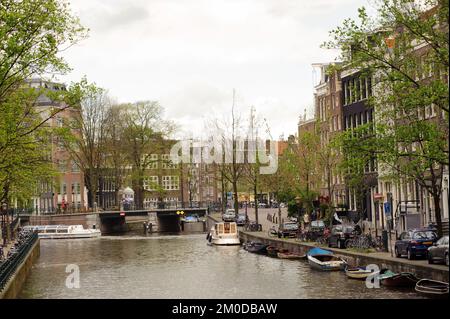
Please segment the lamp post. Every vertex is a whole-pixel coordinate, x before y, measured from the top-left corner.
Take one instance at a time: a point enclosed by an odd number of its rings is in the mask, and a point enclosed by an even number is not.
[[[8,230],[7,211],[7,205],[4,201],[1,206],[1,213],[2,217],[1,222],[2,232],[3,246],[4,248],[7,244],[8,240],[7,241]]]

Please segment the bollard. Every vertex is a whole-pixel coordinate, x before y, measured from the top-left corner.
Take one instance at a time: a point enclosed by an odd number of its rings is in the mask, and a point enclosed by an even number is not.
[[[381,235],[382,235],[381,237],[383,246],[383,250],[386,252],[390,251],[389,250],[388,248],[389,246],[388,242],[389,242],[388,236],[388,232],[385,230],[383,230]]]

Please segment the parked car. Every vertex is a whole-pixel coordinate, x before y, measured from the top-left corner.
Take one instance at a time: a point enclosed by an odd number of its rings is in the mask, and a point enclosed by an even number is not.
[[[237,219],[236,217],[236,222],[238,226],[244,226],[247,221],[247,216],[244,214],[238,214]]]
[[[195,222],[199,222],[200,220],[199,216],[197,215],[199,214],[192,214],[194,215],[189,215],[183,218],[182,217],[182,221],[187,222],[185,223]]]
[[[258,208],[267,208],[267,204],[265,203],[258,203]]]
[[[222,216],[222,220],[225,222],[234,222],[236,218],[235,210],[233,209],[227,209],[225,213]]]
[[[355,235],[355,227],[351,225],[346,225],[338,224],[340,225],[336,225],[332,226],[331,233],[328,239],[328,246],[331,247],[336,247],[341,249],[346,248],[347,241],[354,237]]]
[[[279,207],[281,208],[285,208],[287,206],[283,203],[280,203]]]
[[[395,243],[395,253],[396,257],[400,257],[405,254],[409,260],[414,259],[418,256],[426,256],[428,252],[428,248],[432,246],[437,240],[437,236],[435,232],[431,230],[427,229],[414,229],[416,230],[411,230],[401,233]]]
[[[448,254],[449,246],[449,236],[444,236],[441,238],[435,243],[430,247],[428,249],[428,262],[431,264],[438,262],[445,263],[448,267],[449,265],[449,258]]]
[[[297,223],[289,222],[285,222],[279,228],[277,232],[277,233],[278,238],[286,238],[284,237],[294,238],[297,236],[298,228],[299,230],[298,225]]]

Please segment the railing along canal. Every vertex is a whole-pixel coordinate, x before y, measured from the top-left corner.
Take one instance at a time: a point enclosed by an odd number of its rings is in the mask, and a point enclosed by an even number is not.
[[[37,232],[34,232],[26,239],[18,249],[16,253],[13,254],[5,260],[3,261],[0,260],[0,293],[4,289],[9,280],[23,261],[30,250],[38,239],[38,235]]]

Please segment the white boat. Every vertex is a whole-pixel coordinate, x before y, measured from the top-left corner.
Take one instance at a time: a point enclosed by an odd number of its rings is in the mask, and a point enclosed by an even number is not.
[[[82,225],[38,225],[34,226],[26,226],[22,228],[25,230],[30,230],[37,231],[39,238],[46,239],[59,239],[82,238],[92,238],[101,236],[100,230],[96,229],[84,229]]]
[[[208,243],[215,245],[240,245],[240,241],[238,233],[237,224],[234,222],[217,222],[211,229],[207,236]]]
[[[307,254],[308,262],[311,267],[312,268],[323,271],[335,271],[344,270],[346,263],[343,259],[333,255],[332,251],[324,250],[317,247],[310,250]]]

